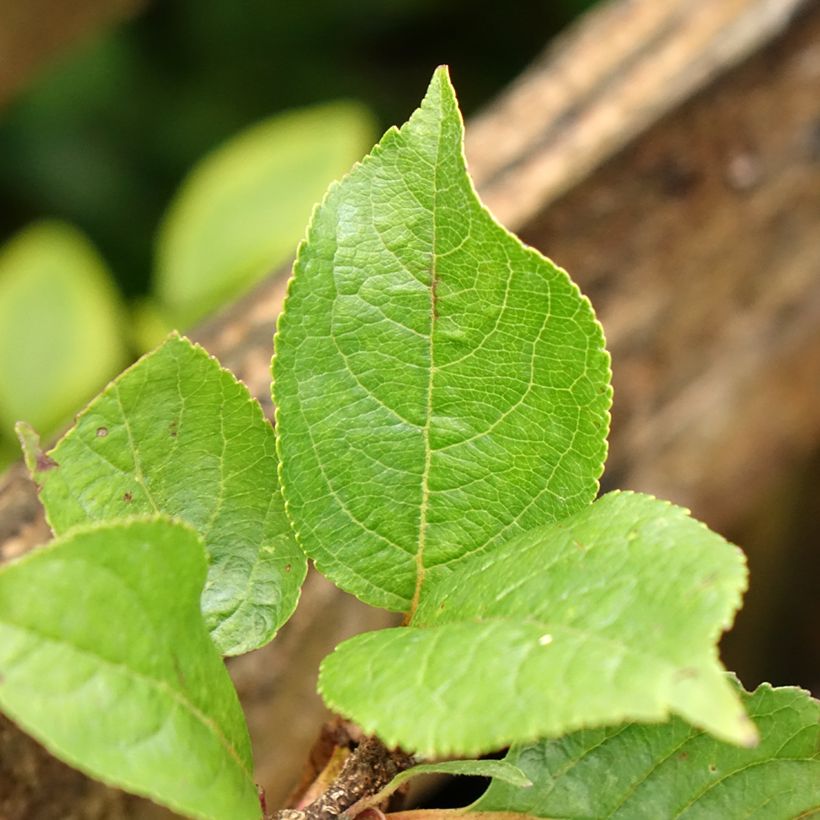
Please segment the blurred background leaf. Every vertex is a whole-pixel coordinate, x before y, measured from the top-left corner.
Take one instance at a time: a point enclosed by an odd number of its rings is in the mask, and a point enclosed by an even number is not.
[[[45,432],[52,432],[72,415],[109,378],[117,373],[127,361],[120,298],[105,264],[88,238],[72,226],[56,221],[43,221],[31,225],[0,248],[0,420],[3,438],[8,439],[16,419],[24,419]]]
[[[340,177],[369,150],[376,137],[375,123],[366,108],[356,104],[333,103],[274,116],[243,131],[200,162],[186,178],[165,216],[158,239],[154,287],[157,299],[174,327],[186,327],[288,260],[303,235],[312,209],[331,181]]]
[[[313,206],[331,179],[341,176],[384,128],[407,117],[437,64],[449,62],[467,115],[516,77],[554,35],[595,0],[521,1],[515,15],[502,8],[479,13],[465,0],[443,4],[427,0],[363,1],[357,4],[320,0],[307,6],[254,0],[236,6],[215,0],[168,0],[162,3],[133,4],[130,20],[105,28],[60,54],[34,76],[25,60],[0,66],[1,88],[17,87],[15,97],[0,100],[0,242],[39,220],[57,218],[77,226],[99,250],[131,309],[126,317],[111,290],[100,285],[104,264],[78,232],[35,229],[28,248],[40,278],[14,273],[15,285],[4,299],[13,321],[4,323],[0,407],[0,468],[16,456],[10,425],[19,418],[34,423],[47,437],[130,357],[159,343],[170,327],[187,327],[231,299],[293,254]],[[81,321],[99,346],[86,358],[73,335],[81,318],[59,311],[49,275],[89,290]],[[37,297],[49,303],[36,309],[49,320],[46,324],[23,321]],[[68,248],[63,275],[55,261],[58,232]],[[0,10],[0,25],[20,24],[26,13]]]

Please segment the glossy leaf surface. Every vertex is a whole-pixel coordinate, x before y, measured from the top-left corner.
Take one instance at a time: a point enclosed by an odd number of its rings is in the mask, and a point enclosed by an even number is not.
[[[189,527],[162,519],[140,520],[79,530],[0,569],[0,708],[63,760],[104,781],[150,797],[188,815],[205,818],[257,818],[261,813],[253,780],[250,744],[240,704],[228,675],[202,620],[198,601],[206,575],[206,555],[200,539]]]
[[[273,430],[247,389],[202,349],[181,338],[173,336],[155,352],[146,356],[111,384],[78,418],[75,426],[46,456],[38,453],[30,435],[23,435],[30,470],[41,488],[40,496],[52,527],[58,535],[79,524],[113,520],[132,514],[159,512],[178,517],[190,523],[203,537],[211,562],[202,601],[203,612],[212,637],[223,654],[238,654],[265,644],[294,610],[306,569],[305,557],[294,541],[279,492]]]

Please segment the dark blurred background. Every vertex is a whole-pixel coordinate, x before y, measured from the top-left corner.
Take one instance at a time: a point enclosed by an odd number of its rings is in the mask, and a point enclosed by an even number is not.
[[[267,0],[228,4],[219,0],[168,0],[149,4],[132,19],[78,43],[26,79],[11,100],[6,100],[0,124],[0,235],[7,237],[34,219],[45,216],[66,218],[88,233],[108,261],[126,296],[148,293],[152,263],[152,241],[161,216],[175,190],[191,166],[209,150],[248,125],[278,111],[341,98],[363,101],[374,113],[380,129],[403,121],[418,101],[436,64],[449,63],[466,116],[491,98],[532,60],[548,40],[594,0],[521,1],[512,8],[491,5],[477,13],[474,3],[428,0],[284,2],[273,4]]]
[[[522,1],[513,8],[487,6],[478,13],[471,2],[426,0],[293,2],[196,0],[93,2],[42,3],[7,0],[0,4],[0,206],[0,248],[0,467],[17,457],[12,425],[22,418],[49,436],[133,356],[153,346],[172,327],[186,328],[232,298],[293,253],[310,210],[330,180],[341,175],[387,126],[402,122],[417,103],[436,64],[449,63],[467,116],[517,76],[550,39],[594,0]],[[282,156],[278,168],[267,168],[248,145],[237,145],[220,175],[183,198],[180,185],[208,152],[276,114],[340,100],[351,101],[334,120],[328,108],[302,123],[273,125],[265,147],[267,157]],[[235,216],[222,247],[206,217],[200,218],[204,199],[219,201]],[[238,165],[266,180],[258,191],[230,191]],[[266,211],[280,235],[273,237],[258,215]],[[172,224],[158,241],[164,220]]]

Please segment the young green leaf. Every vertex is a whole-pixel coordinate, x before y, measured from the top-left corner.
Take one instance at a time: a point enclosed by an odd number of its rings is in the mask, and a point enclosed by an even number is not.
[[[41,489],[40,496],[52,527],[57,535],[76,525],[158,511],[187,521],[202,535],[210,557],[209,574],[201,602],[206,623],[218,648],[225,654],[240,654],[266,643],[293,612],[306,571],[306,560],[292,537],[279,492],[273,430],[247,389],[203,350],[176,335],[120,376],[79,416],[75,425],[48,455],[39,453],[29,431],[20,431],[30,470]]]
[[[260,810],[253,779],[250,743],[241,708],[229,677],[203,623],[198,601],[206,575],[206,555],[200,538],[187,526],[162,519],[132,521],[78,530],[0,569],[0,708],[59,757],[101,780],[150,797],[180,812],[203,818],[258,818]]]
[[[186,326],[260,279],[266,273],[289,260],[315,204],[331,181],[345,173],[372,142],[374,128],[370,113],[360,105],[337,102],[274,116],[239,133],[198,164],[184,182],[167,213],[158,238],[155,295],[175,326]]]
[[[774,689],[765,683],[752,694],[741,694],[747,710],[760,729],[760,744],[754,749],[741,749],[717,741],[676,718],[664,725],[629,725],[576,732],[566,737],[513,748],[506,758],[529,774],[535,786],[522,790],[497,779],[470,810],[523,812],[548,818],[679,818],[710,820],[717,818],[759,817],[774,820],[813,816],[820,808],[820,704],[797,688]]]
[[[625,720],[659,721],[672,712],[726,740],[747,744],[755,741],[755,732],[718,662],[715,643],[737,610],[747,577],[742,553],[677,507],[637,493],[610,493],[565,521],[527,532],[501,546],[428,571],[423,597],[409,627],[366,633],[342,643],[322,664],[318,686],[328,705],[394,745],[428,754],[478,754],[521,741],[564,734],[582,726],[611,724]]]
[[[422,104],[401,130],[391,129],[368,157],[329,192],[314,216],[299,255],[275,342],[274,387],[284,495],[302,547],[334,582],[371,604],[397,610],[412,610],[427,570],[582,509],[594,498],[605,454],[610,400],[609,360],[593,310],[566,273],[504,230],[479,203],[464,165],[461,115],[445,69],[437,70]]]
[[[382,803],[406,782],[418,776],[428,774],[439,774],[486,777],[521,788],[532,786],[532,782],[518,767],[505,760],[451,760],[417,765],[398,773],[388,784],[376,793],[361,799],[343,813],[340,820],[355,817],[367,808],[377,806]]]

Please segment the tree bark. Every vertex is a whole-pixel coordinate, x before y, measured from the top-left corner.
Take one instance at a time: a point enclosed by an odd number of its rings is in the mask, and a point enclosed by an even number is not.
[[[721,532],[732,533],[771,497],[820,445],[820,44],[819,0],[677,0],[619,0],[603,5],[555,45],[510,90],[468,125],[467,156],[481,195],[500,218],[568,270],[592,300],[604,324],[613,358],[615,401],[610,458],[603,484],[650,491],[684,504]],[[265,786],[271,808],[282,804],[326,715],[313,689],[318,661],[347,635],[386,624],[391,617],[366,607],[311,573],[298,612],[273,644],[229,664],[249,716],[260,783]],[[10,818],[162,816],[160,809],[88,781],[55,762],[8,723],[0,725],[0,816]],[[269,363],[274,320],[283,298],[286,272],[280,272],[193,335],[243,379],[269,412]],[[32,486],[17,466],[0,483],[0,556],[7,559],[48,537]],[[775,574],[783,562],[768,557]],[[46,788],[51,804],[36,798]]]

